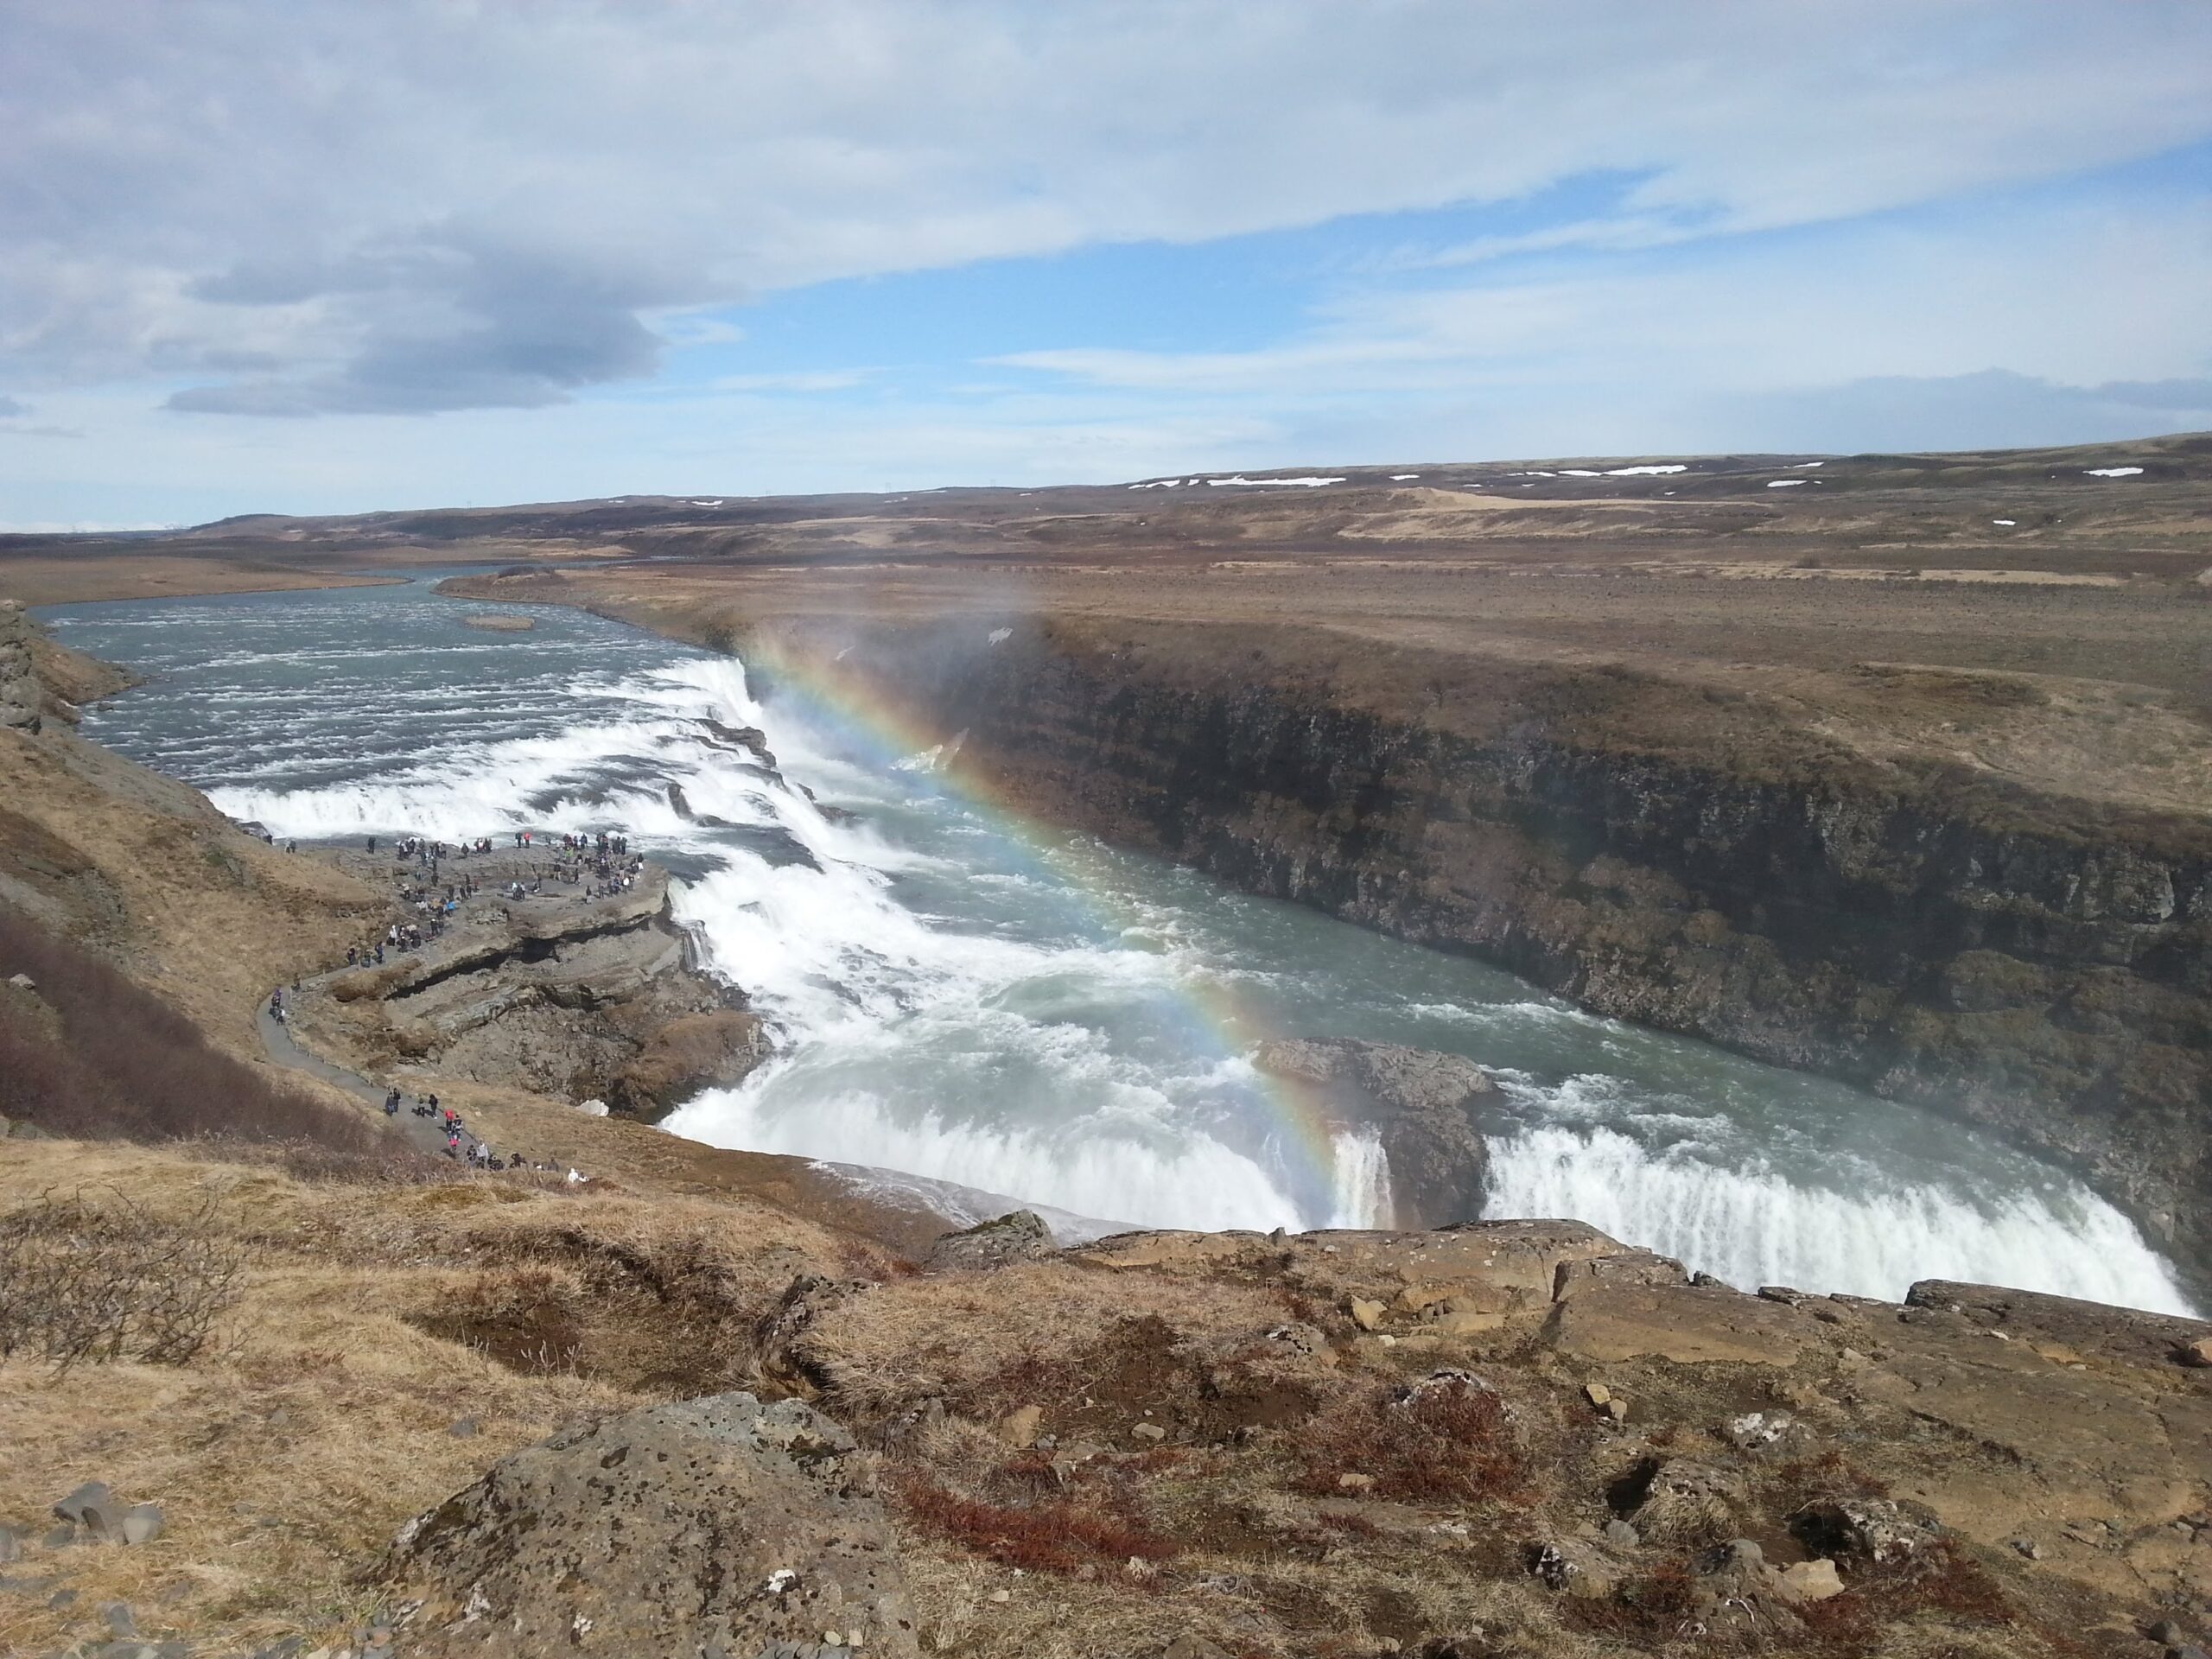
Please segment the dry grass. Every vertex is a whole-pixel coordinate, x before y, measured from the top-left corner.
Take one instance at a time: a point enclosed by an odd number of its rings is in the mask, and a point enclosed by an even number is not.
[[[40,1535],[48,1505],[86,1479],[106,1479],[124,1499],[161,1503],[168,1530],[144,1548],[33,1551],[10,1574],[36,1583],[58,1570],[78,1595],[73,1607],[48,1608],[47,1591],[0,1591],[0,1652],[48,1650],[86,1632],[104,1602],[130,1601],[143,1630],[185,1632],[218,1649],[250,1649],[291,1632],[324,1640],[365,1615],[372,1602],[351,1579],[406,1519],[467,1484],[495,1459],[582,1419],[696,1387],[652,1357],[636,1364],[658,1379],[494,1351],[488,1343],[450,1340],[425,1327],[442,1312],[494,1311],[535,1273],[577,1314],[584,1353],[664,1355],[683,1341],[704,1345],[699,1309],[720,1306],[726,1330],[796,1262],[829,1268],[864,1245],[764,1207],[687,1200],[592,1199],[480,1182],[425,1188],[305,1184],[275,1167],[207,1163],[122,1143],[11,1141],[0,1169],[0,1211],[21,1207],[48,1190],[125,1192],[142,1212],[180,1230],[200,1223],[207,1243],[243,1253],[245,1268],[230,1344],[179,1365],[82,1365],[65,1378],[21,1357],[0,1367],[0,1522]],[[720,1375],[728,1356],[701,1352],[696,1363]],[[598,1292],[618,1274],[634,1287],[627,1295]],[[448,1432],[464,1417],[478,1427],[468,1439]]]
[[[1243,1286],[1211,1285],[1198,1296],[1188,1286],[1150,1274],[1125,1274],[1048,1260],[989,1274],[915,1280],[894,1299],[869,1295],[833,1310],[808,1332],[804,1355],[839,1411],[853,1421],[874,1421],[930,1396],[963,1402],[973,1415],[988,1415],[1033,1402],[1045,1408],[1048,1433],[1086,1396],[1098,1400],[1128,1346],[1126,1333],[1135,1321],[1159,1320],[1166,1335],[1147,1340],[1154,1350],[1182,1345],[1195,1365],[1202,1356],[1251,1344],[1284,1320],[1283,1303],[1269,1291]],[[1135,1420],[1144,1408],[1133,1382],[1109,1390]]]

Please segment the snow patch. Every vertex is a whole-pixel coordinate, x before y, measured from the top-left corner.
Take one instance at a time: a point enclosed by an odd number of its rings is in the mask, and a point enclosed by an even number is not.
[[[1626,467],[1610,470],[1606,475],[1618,477],[1653,476],[1681,474],[1688,470],[1687,464],[1654,464]]]
[[[1009,627],[1002,626],[990,632],[988,637],[988,644],[992,646],[999,645],[1011,637],[1013,630]]]
[[[2131,466],[2085,470],[2086,475],[2104,478],[2119,478],[2133,476],[2141,474],[2145,469],[2139,466]]]
[[[1605,475],[1598,471],[1590,469],[1562,469],[1561,475],[1581,478],[1593,478]]]
[[[1814,480],[1770,480],[1765,486],[1769,488],[1789,487],[1804,485]]]
[[[1421,478],[1421,474],[1410,473],[1407,474],[1389,475],[1390,481],[1406,481]]]
[[[1993,525],[2006,527],[2015,527],[2018,521],[2011,518],[1994,518],[1991,521]]]
[[[1307,476],[1270,478],[1249,478],[1240,474],[1228,477],[1208,478],[1204,482],[1211,486],[1282,486],[1314,487],[1345,482],[1344,476]]]

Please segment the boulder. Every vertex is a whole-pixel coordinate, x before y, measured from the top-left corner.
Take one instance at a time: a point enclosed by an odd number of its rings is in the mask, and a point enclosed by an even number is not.
[[[1554,1300],[1562,1300],[1586,1289],[1624,1286],[1683,1286],[1690,1281],[1681,1262],[1647,1250],[1631,1249],[1560,1263],[1555,1270],[1553,1289]]]
[[[518,1659],[546,1653],[757,1655],[788,1643],[810,1654],[826,1641],[896,1659],[918,1656],[915,1620],[892,1537],[863,1457],[843,1430],[795,1400],[764,1404],[748,1393],[731,1393],[635,1411],[557,1436],[502,1460],[474,1484],[408,1524],[394,1541],[379,1575],[398,1596],[421,1601],[399,1643],[412,1659]]]
[[[164,1529],[163,1514],[158,1504],[140,1503],[132,1506],[124,1513],[121,1524],[121,1540],[127,1545],[137,1545],[149,1542]]]
[[[2197,1341],[2212,1342],[2212,1323],[2044,1294],[1970,1283],[1930,1280],[1913,1283],[1905,1298],[1908,1307],[1955,1313],[1973,1325],[2000,1332],[2012,1339],[2063,1345],[2082,1360],[2100,1358],[2140,1365],[2158,1365]]]
[[[1792,1516],[1790,1529],[1809,1549],[1821,1555],[1853,1557],[1881,1566],[1893,1566],[1912,1560],[1934,1541],[1942,1529],[1932,1514],[1917,1506],[1883,1498],[1848,1497],[1818,1501]]]
[[[1611,1597],[1625,1576],[1625,1569],[1606,1552],[1592,1543],[1572,1538],[1560,1538],[1534,1548],[1531,1571],[1548,1589],[1579,1599],[1602,1600]]]
[[[1765,1561],[1761,1548],[1751,1539],[1736,1538],[1707,1551],[1698,1558],[1693,1595],[1705,1628],[1710,1632],[1732,1632],[1765,1642],[1801,1630],[1803,1624],[1790,1609],[1795,1599],[1778,1572]]]
[[[941,1236],[932,1246],[923,1265],[930,1272],[989,1271],[1019,1262],[1039,1259],[1056,1254],[1058,1247],[1047,1225],[1033,1212],[1020,1210],[963,1230]]]
[[[82,1484],[53,1505],[53,1513],[89,1538],[101,1541],[123,1541],[125,1507],[115,1499],[106,1484],[94,1481]]]
[[[1779,1573],[1779,1588],[1785,1599],[1796,1604],[1818,1602],[1842,1593],[1845,1588],[1833,1559],[1817,1558],[1792,1565]]]
[[[1323,1041],[1273,1041],[1261,1045],[1254,1061],[1260,1070],[1318,1091],[1325,1107],[1349,1125],[1372,1124],[1378,1129],[1389,1165],[1395,1224],[1402,1228],[1441,1227],[1474,1217],[1481,1213],[1488,1173],[1488,1148],[1473,1116],[1481,1102],[1497,1094],[1497,1085],[1483,1069],[1459,1057],[1403,1046],[1338,1039]]]

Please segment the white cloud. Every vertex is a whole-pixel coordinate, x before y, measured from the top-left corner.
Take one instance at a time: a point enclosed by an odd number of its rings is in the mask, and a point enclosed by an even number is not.
[[[168,375],[190,385],[183,406],[279,412],[545,404],[592,384],[650,376],[681,323],[650,332],[639,322],[820,281],[1149,237],[1186,241],[1368,213],[1519,196],[1599,168],[1637,177],[1624,213],[1564,238],[1614,249],[1707,228],[1810,223],[2141,156],[2212,131],[2212,10],[2185,3],[2131,6],[2126,24],[2069,0],[1927,5],[1917,0],[1713,0],[1693,10],[1579,0],[1540,8],[1418,0],[1353,13],[1313,0],[1162,0],[1052,5],[862,0],[700,5],[549,0],[527,7],[225,0],[192,6],[16,0],[0,67],[0,371],[25,388]]]
[[[1879,376],[1955,377],[1999,366],[2069,385],[2158,378],[2179,365],[2212,365],[2212,214],[2086,208],[1946,217],[1939,223],[1861,230],[1827,246],[1751,238],[1719,243],[1662,266],[1567,275],[1552,269],[1439,288],[1371,289],[1338,303],[1304,335],[1249,352],[1173,353],[1077,346],[1011,354],[1000,362],[1101,385],[1199,396],[1371,396],[1489,387],[1503,391],[1607,385],[1629,397],[1694,385],[1717,393],[1802,389]]]

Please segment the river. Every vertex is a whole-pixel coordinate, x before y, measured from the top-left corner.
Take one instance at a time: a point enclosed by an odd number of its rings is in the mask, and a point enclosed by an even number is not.
[[[132,669],[143,683],[87,711],[86,735],[206,791],[224,811],[301,842],[412,832],[449,840],[512,831],[619,829],[678,874],[677,917],[772,1026],[777,1055],[742,1085],[694,1098],[665,1127],[709,1143],[892,1169],[1007,1194],[1103,1222],[1208,1228],[1364,1225],[1383,1213],[1389,1174],[1371,1134],[1313,1123],[1253,1070],[1250,1048],[1267,1035],[1366,1038],[1459,1053],[1492,1071],[1503,1088],[1483,1127],[1493,1154],[1485,1216],[1573,1216],[1746,1287],[1770,1282],[1897,1299],[1916,1277],[1988,1281],[2166,1311],[2189,1311],[2173,1273],[2125,1217],[2070,1176],[1965,1126],[1845,1087],[1584,1013],[1500,971],[1225,889],[1189,872],[1020,821],[948,783],[928,755],[900,754],[867,719],[796,688],[751,686],[741,664],[559,607],[524,607],[532,632],[495,634],[463,626],[474,606],[435,595],[428,575],[403,585],[50,607],[41,613],[63,643]],[[791,788],[714,736],[705,720],[761,728]]]

